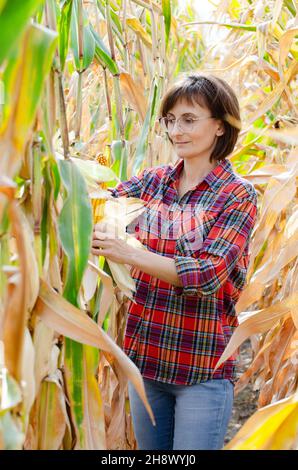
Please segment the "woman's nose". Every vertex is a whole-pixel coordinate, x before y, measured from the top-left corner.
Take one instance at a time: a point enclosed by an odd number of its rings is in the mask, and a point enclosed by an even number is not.
[[[173,128],[171,130],[171,135],[173,135],[174,136],[183,134],[183,133],[180,128],[179,123],[180,122],[175,121]]]

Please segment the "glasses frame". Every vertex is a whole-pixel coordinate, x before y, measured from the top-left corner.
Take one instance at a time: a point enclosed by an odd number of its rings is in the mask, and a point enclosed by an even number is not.
[[[162,117],[158,118],[158,121],[162,129],[167,133],[169,133],[169,131],[166,126],[165,124],[165,120],[169,118],[165,117]],[[210,119],[214,119],[214,116],[207,116],[209,117],[194,118],[190,118],[194,121],[192,124],[192,128],[188,131],[192,132],[194,125],[194,122],[203,120]],[[172,133],[177,123],[178,129],[182,132],[188,132],[181,128],[180,123],[182,116],[177,119],[174,119],[175,122],[173,127],[171,131]]]

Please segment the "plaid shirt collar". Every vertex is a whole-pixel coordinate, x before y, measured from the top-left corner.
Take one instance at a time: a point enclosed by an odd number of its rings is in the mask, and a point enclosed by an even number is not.
[[[203,181],[207,182],[211,190],[217,193],[222,185],[226,183],[233,175],[233,169],[231,164],[229,160],[225,159],[220,161],[216,167],[211,171],[207,175],[203,180]],[[184,164],[184,159],[179,159],[170,170],[168,174],[166,175],[165,179],[165,183],[168,183],[168,180],[177,181],[182,171]],[[196,186],[198,187],[202,182],[201,182]]]

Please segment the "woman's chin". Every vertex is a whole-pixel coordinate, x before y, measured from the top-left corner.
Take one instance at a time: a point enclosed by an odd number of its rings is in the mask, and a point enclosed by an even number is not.
[[[184,159],[191,158],[191,156],[188,152],[180,151],[176,151],[177,156],[180,158]]]

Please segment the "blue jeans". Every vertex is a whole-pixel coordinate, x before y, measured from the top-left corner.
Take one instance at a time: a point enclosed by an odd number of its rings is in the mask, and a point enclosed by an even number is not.
[[[128,381],[128,391],[134,431],[139,450],[219,450],[223,447],[225,435],[232,411],[234,395],[234,386],[228,379],[214,379],[192,385],[180,385],[164,383],[143,378],[147,396],[155,418],[156,426],[152,425],[150,418],[142,402],[132,384]]]

